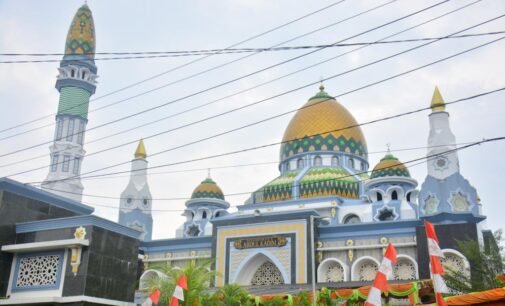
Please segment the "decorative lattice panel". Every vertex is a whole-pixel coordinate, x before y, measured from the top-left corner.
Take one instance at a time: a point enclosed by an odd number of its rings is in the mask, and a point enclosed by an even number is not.
[[[331,263],[326,269],[325,274],[326,282],[343,282],[344,280],[344,270],[342,266],[340,264],[336,263]]]
[[[444,253],[445,258],[440,258],[440,260],[443,266],[446,270],[450,270],[459,273],[467,273],[465,267],[464,260],[460,257],[456,255],[452,254]]]
[[[378,267],[376,263],[371,261],[365,261],[359,265],[358,272],[358,280],[361,281],[373,281],[375,278],[376,274],[378,271]]]
[[[19,262],[16,284],[16,288],[23,288],[43,286],[47,287],[56,286],[57,284],[60,262],[63,260],[61,255],[55,254],[50,255],[28,256],[20,259]]]
[[[416,278],[416,269],[414,264],[409,260],[403,260],[399,259],[396,265],[393,265],[393,275],[395,280],[415,280]]]
[[[271,262],[265,262],[258,268],[253,277],[251,281],[251,285],[257,285],[255,286],[264,285],[270,285],[285,284],[281,273],[277,267]]]

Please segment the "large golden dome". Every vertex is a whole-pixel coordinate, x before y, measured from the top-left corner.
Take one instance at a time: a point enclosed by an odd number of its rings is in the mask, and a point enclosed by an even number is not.
[[[345,152],[367,158],[367,149],[366,142],[361,129],[357,124],[356,120],[348,110],[324,91],[324,86],[321,85],[320,92],[310,99],[294,116],[290,122],[284,134],[280,155],[282,160],[296,154],[313,151],[328,151]],[[357,127],[350,128],[352,125]]]

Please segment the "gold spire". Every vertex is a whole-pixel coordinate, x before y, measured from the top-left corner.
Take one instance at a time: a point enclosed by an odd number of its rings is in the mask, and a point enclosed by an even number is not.
[[[434,91],[431,103],[431,106],[432,112],[444,111],[445,109],[445,102],[439,91],[438,86],[436,86]]]
[[[138,144],[137,148],[134,155],[136,159],[145,159],[147,156],[144,144],[143,139],[141,139]]]

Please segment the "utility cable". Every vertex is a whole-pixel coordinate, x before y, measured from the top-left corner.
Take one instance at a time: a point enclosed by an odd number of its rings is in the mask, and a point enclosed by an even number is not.
[[[217,99],[190,108],[164,117],[111,134],[86,142],[89,144],[132,131],[149,125],[154,124],[203,107],[213,104],[226,99],[266,85],[287,77],[301,72],[336,59],[346,55],[360,50],[369,46],[368,44],[337,55],[330,58],[297,70],[273,79],[239,91]],[[384,37],[372,43],[377,43],[406,32],[454,13],[482,1],[478,0],[465,5],[430,19]],[[0,165],[0,168],[10,166],[32,160],[47,157],[47,153],[46,153],[18,161],[3,165]],[[24,134],[26,132],[23,132],[6,137],[0,139],[1,140]],[[26,131],[29,132],[38,128]],[[61,151],[57,151],[53,153],[58,153]]]
[[[336,77],[374,64],[388,59],[411,51],[422,47],[429,44],[436,42],[437,41],[432,41],[403,51],[381,59],[356,68],[352,69],[340,74],[335,75],[326,79],[331,79]],[[92,128],[87,131],[96,129],[104,126],[110,124],[150,111],[154,110],[169,104],[174,103],[191,96],[196,95],[191,93],[191,95],[171,101],[162,105],[160,105],[129,115]],[[287,93],[302,89],[315,84],[315,82],[284,93],[270,98],[241,107],[221,114],[197,121],[200,122],[208,120],[217,117],[221,116],[224,114],[236,111],[271,99],[275,97],[278,97]],[[49,144],[53,142],[53,140],[41,143],[7,153],[0,155],[2,157],[14,154],[23,151],[44,145]],[[457,32],[452,34],[453,35],[481,25],[495,20],[504,16],[505,14],[473,26]],[[71,135],[67,135],[72,137],[80,133],[75,133]],[[123,145],[130,144],[128,143]]]
[[[434,159],[472,147],[483,144],[505,140],[505,136],[485,139],[463,146],[448,150],[438,153],[420,157],[403,162],[407,169],[408,168],[422,164]],[[358,176],[363,178],[359,182],[364,182],[372,180],[372,178],[363,176],[373,172],[373,170],[366,170],[341,176],[337,178],[332,178],[320,180],[322,183],[349,178],[350,179],[354,179]],[[261,190],[262,188],[252,191],[228,194],[224,196],[233,196],[251,194]],[[286,191],[293,188],[302,187],[303,183],[298,183],[288,186],[290,187],[282,187],[280,191],[284,188]],[[114,197],[110,197],[98,195],[85,195],[91,197],[113,199],[125,199],[127,198]],[[71,194],[79,194],[73,192],[54,189],[44,188],[45,189]],[[167,198],[166,200],[188,200],[191,198]],[[381,168],[382,170],[396,167],[396,165],[392,165]],[[159,210],[162,211],[186,211],[184,210]],[[106,206],[101,206],[117,209],[119,207]],[[263,202],[255,204],[265,204],[271,202]],[[150,211],[156,211],[155,209]]]
[[[300,55],[256,71],[214,86],[202,90],[191,94],[142,111],[120,118],[116,120],[107,122],[101,125],[88,129],[88,131],[97,128],[139,115],[183,100],[197,95],[223,86],[237,81],[286,63],[319,51],[324,49],[319,49]],[[446,0],[436,4],[387,23],[337,42],[338,43],[357,37],[364,34],[386,26],[435,7],[451,0]],[[118,101],[112,103],[90,111],[90,112],[114,105],[139,96],[144,94],[179,82],[193,77],[202,73],[197,73],[197,74],[166,84],[152,90]],[[357,14],[339,21],[332,24],[333,25],[346,21],[391,3],[398,0],[394,0]],[[220,65],[201,72],[203,73],[224,66]],[[239,59],[226,63],[226,65],[242,59],[241,57]],[[311,32],[315,32],[323,28],[320,28]],[[244,58],[254,55],[254,54],[245,56]],[[280,44],[294,40],[292,39]],[[54,126],[54,123],[49,124]],[[303,35],[309,35],[307,33]],[[304,36],[302,35],[298,37]]]
[[[90,100],[90,102],[98,100],[134,87],[144,83],[160,77],[167,74],[181,69],[208,58],[213,55],[208,55],[197,59],[190,61],[169,69],[162,72],[141,80],[130,84],[102,95]],[[339,0],[328,5],[322,8],[287,22],[278,26],[245,39],[231,45],[224,49],[232,48],[270,33],[296,22],[306,18],[330,8],[344,2],[346,0]],[[53,113],[51,114],[42,116],[11,127],[0,130],[0,133],[32,123],[47,118],[52,117],[58,113]]]
[[[219,157],[228,156],[260,149],[274,146],[296,140],[294,139],[293,139],[276,142],[234,151],[207,156],[176,162],[147,167],[144,169],[154,169],[177,165],[216,158]],[[427,110],[432,108],[430,107],[423,108],[398,114],[373,120],[359,124],[357,124],[329,131],[321,132],[312,135],[308,135],[305,137],[313,137],[318,135],[331,133],[354,128],[363,126],[396,118],[405,116]],[[458,103],[465,101],[474,99],[505,90],[505,87],[459,99],[454,101],[445,103],[447,105]],[[129,171],[119,171],[94,175],[82,176],[83,178],[96,177],[129,173],[139,171],[141,170],[131,170]],[[83,175],[95,173],[104,170],[128,163],[130,162],[125,162],[97,169],[83,173]],[[80,175],[77,175],[66,178],[48,181],[46,182],[49,183],[63,181],[74,179],[81,177]],[[45,182],[31,182],[27,184],[39,184]],[[159,154],[167,150],[162,151],[156,153]],[[172,150],[175,148],[170,148],[168,150]],[[24,172],[31,172],[29,170]]]
[[[390,77],[361,87],[336,96],[339,97],[375,85],[418,70],[460,55],[498,41],[505,38],[503,37],[498,39],[466,50],[436,61],[407,71]],[[309,86],[314,85],[314,83],[310,83],[310,84],[285,92],[272,97],[255,102],[235,109],[194,122],[172,129],[143,138],[145,139],[152,138],[186,126],[205,121],[248,107],[280,96]],[[252,126],[261,123],[280,117],[299,110],[298,108],[290,111],[244,126],[202,139],[204,140],[207,140],[213,138]],[[94,155],[100,153],[133,143],[138,141],[136,140],[131,142],[115,146],[88,154],[88,156]],[[12,176],[34,171],[45,168],[48,166],[43,166],[38,168],[16,173],[11,175]],[[190,143],[176,147],[176,149],[202,141],[201,139]],[[173,150],[174,148],[152,154],[151,156]],[[326,78],[326,80],[334,78],[342,74],[342,73]],[[128,163],[129,162],[125,162],[108,167],[109,168]],[[492,20],[505,16],[505,14],[500,17],[493,18]],[[307,107],[315,106],[317,104],[315,103]],[[400,52],[404,54],[407,50]],[[414,48],[417,48],[423,45],[421,45]],[[63,163],[62,161],[57,164]],[[350,71],[356,70],[356,68]],[[363,66],[371,65],[369,64]],[[378,61],[384,60],[382,59]],[[320,103],[325,101],[321,101]]]
[[[444,39],[453,39],[488,36],[503,34],[505,31],[493,31],[491,32],[477,33],[453,36],[451,37],[430,37],[414,38],[397,40],[374,42],[368,42],[348,43],[324,45],[313,45],[291,46],[271,48],[253,48],[231,49],[217,49],[214,51],[180,51],[182,53],[168,52],[168,54],[152,55],[127,56],[121,57],[94,58],[95,61],[108,60],[121,60],[144,59],[169,58],[178,57],[209,55],[222,55],[246,53],[252,53],[299,50],[326,48],[346,47],[368,45],[378,45],[406,43]],[[63,62],[66,61],[75,61],[75,59],[51,59],[47,60],[20,60],[0,61],[0,64],[14,64],[37,63]]]

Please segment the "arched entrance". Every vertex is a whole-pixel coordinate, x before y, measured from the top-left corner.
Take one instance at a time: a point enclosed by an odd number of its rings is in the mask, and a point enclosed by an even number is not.
[[[285,284],[288,277],[282,269],[279,262],[272,256],[268,256],[261,252],[244,259],[244,260],[237,270],[234,279],[230,282],[245,286],[257,286],[268,285]]]

